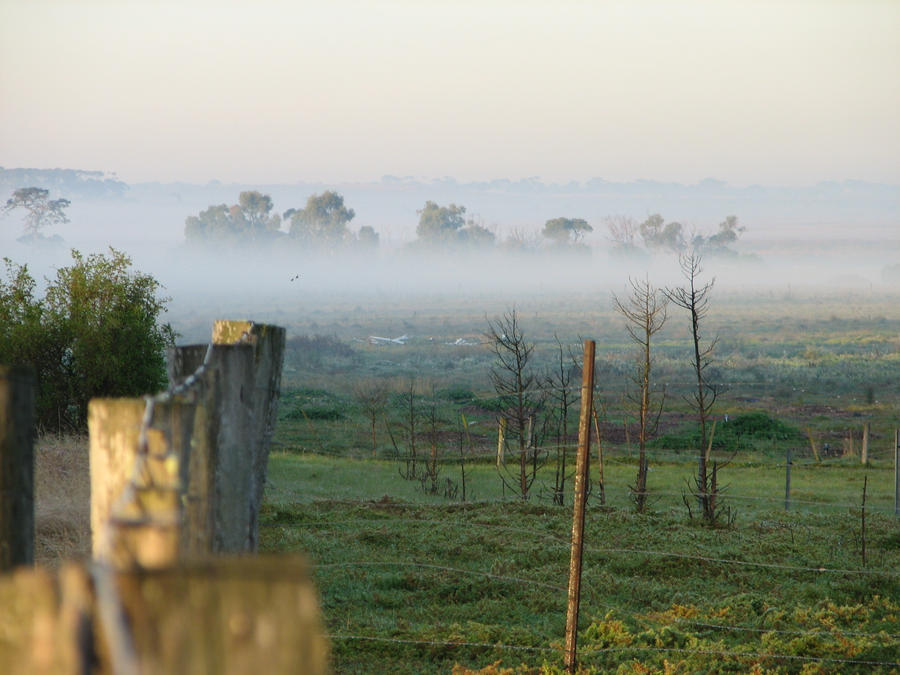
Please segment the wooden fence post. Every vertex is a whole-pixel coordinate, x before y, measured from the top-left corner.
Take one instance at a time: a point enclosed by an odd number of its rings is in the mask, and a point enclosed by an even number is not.
[[[900,429],[895,429],[894,446],[895,481],[894,512],[896,516],[900,516]]]
[[[582,565],[584,520],[590,450],[591,420],[593,408],[594,364],[595,342],[587,339],[584,344],[583,371],[579,425],[578,449],[574,487],[574,498],[572,540],[571,546],[564,661],[566,670],[571,673],[575,672],[577,657],[577,635],[580,604],[580,592]]]
[[[252,468],[249,501],[249,518],[247,550],[256,551],[258,547],[258,517],[266,481],[268,456],[276,421],[286,337],[285,328],[276,326],[243,321],[216,321],[213,330],[213,345],[248,343],[253,346],[253,395],[251,396],[250,427],[252,456],[251,463]]]
[[[212,372],[205,379],[213,378],[212,386],[207,389],[207,437],[210,443],[210,477],[212,484],[210,502],[212,529],[211,550],[217,553],[233,553],[249,551],[251,522],[249,504],[254,480],[251,474],[253,446],[251,431],[251,414],[250,397],[254,387],[253,359],[255,355],[251,344],[235,345],[214,345],[210,364]]]
[[[790,494],[791,472],[792,459],[791,458],[791,448],[787,447],[786,455],[785,489],[785,510],[790,510]]]
[[[863,426],[861,448],[861,462],[864,466],[868,464],[868,451],[869,447],[870,425],[867,421]]]
[[[81,675],[91,673],[190,675],[194,673],[265,673],[273,675],[323,675],[329,672],[329,645],[324,635],[317,595],[305,561],[297,556],[222,558],[184,563],[166,569],[118,571],[107,566],[69,563],[55,576],[42,569],[22,569],[0,577],[0,673],[38,675]]]
[[[19,366],[0,366],[0,572],[19,565],[33,564],[34,534],[34,462],[33,439],[35,395],[34,377],[29,369]]]
[[[95,559],[107,559],[111,553],[111,541],[109,529],[109,521],[114,504],[132,478],[137,457],[140,434],[147,404],[143,399],[129,398],[111,399],[91,399],[88,408],[89,450],[91,498],[91,524],[92,554]]]
[[[197,371],[204,362],[209,346],[205,344],[196,344],[171,347],[167,352],[167,373],[171,387],[181,385],[186,379]]]
[[[504,458],[505,434],[507,423],[507,418],[503,417],[499,419],[498,430],[498,438],[496,464],[498,469],[501,467]]]
[[[596,408],[593,408],[592,413],[597,442],[598,464],[598,472],[599,494],[600,505],[605,506],[606,502],[603,454],[603,441]]]
[[[197,552],[191,548],[194,533],[186,526],[190,461],[192,452],[191,441],[196,413],[195,396],[165,394],[153,398],[151,414],[145,416],[136,459],[130,480],[117,500],[110,515],[110,522],[113,536],[111,562],[122,570],[136,565],[145,568],[160,568],[173,565],[186,554]]]

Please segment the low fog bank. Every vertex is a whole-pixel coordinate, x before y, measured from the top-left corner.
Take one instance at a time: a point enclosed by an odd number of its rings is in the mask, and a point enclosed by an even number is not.
[[[213,318],[247,318],[286,326],[290,333],[319,332],[363,339],[380,329],[394,337],[405,333],[416,336],[416,311],[437,316],[493,317],[514,306],[537,318],[563,311],[574,316],[610,312],[613,293],[623,297],[628,294],[628,278],[647,278],[655,287],[674,286],[684,283],[677,257],[671,254],[629,258],[616,257],[600,250],[563,254],[520,254],[451,250],[438,253],[405,249],[376,251],[369,254],[324,254],[303,257],[290,247],[267,252],[230,250],[211,252],[177,246],[147,244],[120,248],[132,257],[134,269],[153,275],[163,286],[161,293],[170,298],[166,320],[172,323],[182,342],[206,342]],[[703,261],[702,282],[716,277],[714,300],[720,307],[758,301],[801,302],[805,307],[828,306],[827,312],[854,311],[854,299],[877,302],[882,314],[900,317],[900,249],[894,243],[880,247],[814,247],[805,254],[799,245],[786,251],[775,247],[726,258],[711,257]],[[67,248],[39,249],[15,243],[2,249],[2,254],[27,265],[39,284],[72,261]],[[106,247],[82,248],[84,254],[108,251]]]
[[[65,198],[72,202],[67,211],[71,221],[51,231],[77,247],[113,245],[124,248],[155,244],[178,244],[184,240],[185,219],[215,204],[235,204],[241,191],[254,190],[272,197],[275,214],[302,207],[310,195],[330,190],[338,191],[355,213],[350,229],[373,226],[389,249],[414,240],[419,211],[427,201],[465,206],[467,216],[502,238],[514,231],[536,236],[546,221],[560,216],[585,219],[595,229],[586,242],[602,249],[607,234],[603,219],[612,216],[627,216],[640,222],[653,212],[684,224],[686,231],[712,232],[727,215],[736,215],[746,228],[745,240],[900,240],[900,226],[897,215],[900,204],[900,187],[852,180],[825,182],[807,186],[737,186],[710,178],[691,185],[647,180],[616,182],[596,178],[585,182],[547,183],[535,178],[462,183],[452,178],[430,179],[386,176],[377,181],[332,184],[308,182],[266,185],[209,182],[205,184],[173,183],[124,183],[113,175],[69,169],[0,169],[0,202],[19,188],[34,186],[50,190],[50,199]],[[22,230],[17,217],[0,219],[0,235],[13,237]]]
[[[105,253],[110,246],[128,253],[136,268],[157,278],[172,296],[256,297],[280,302],[335,295],[370,297],[413,296],[426,294],[501,295],[615,289],[627,282],[628,277],[648,277],[654,285],[673,285],[681,282],[678,256],[671,253],[625,257],[600,248],[560,253],[551,251],[522,253],[452,249],[433,251],[410,248],[384,249],[368,252],[325,252],[303,255],[291,246],[269,250],[235,249],[210,250],[153,243],[125,246],[114,243],[77,248],[83,253]],[[731,292],[770,290],[788,286],[813,292],[818,288],[900,290],[900,244],[895,242],[867,245],[844,243],[831,246],[799,242],[789,247],[744,247],[747,251],[729,256],[708,256],[703,259],[704,277],[716,276],[718,287]],[[29,267],[36,277],[52,276],[57,268],[71,263],[69,246],[39,247],[14,242],[0,242],[2,256]]]

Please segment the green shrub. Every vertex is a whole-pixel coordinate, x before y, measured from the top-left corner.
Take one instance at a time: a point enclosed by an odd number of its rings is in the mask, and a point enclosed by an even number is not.
[[[719,420],[713,438],[713,447],[717,448],[746,450],[754,448],[754,442],[777,440],[803,440],[803,435],[801,431],[762,412],[753,412],[735,416],[727,422]],[[660,436],[649,443],[649,447],[677,450],[697,450],[701,443],[699,425],[691,424]]]
[[[285,418],[293,420],[317,420],[334,421],[344,419],[344,414],[338,410],[332,407],[314,406],[298,406],[286,413]]]
[[[77,251],[72,251],[73,265],[59,269],[54,279],[50,280],[43,299],[34,295],[36,283],[26,268],[5,259],[7,281],[0,280],[0,362],[30,364],[35,370],[38,383],[37,413],[38,425],[47,429],[83,430],[86,425],[88,400],[102,396],[138,396],[159,391],[167,384],[165,348],[174,343],[175,334],[170,325],[158,321],[168,299],[156,297],[160,286],[153,276],[131,271],[131,258],[111,248],[108,255],[95,254],[85,257]]]
[[[471,402],[475,397],[474,392],[470,389],[462,387],[453,387],[451,388],[443,389],[437,392],[437,396],[442,399],[458,404]]]

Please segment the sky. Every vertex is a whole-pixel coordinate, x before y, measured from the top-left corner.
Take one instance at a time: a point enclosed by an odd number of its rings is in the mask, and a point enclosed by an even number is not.
[[[178,2],[3,0],[0,4],[0,167],[103,169],[128,182],[217,180],[250,184],[369,181],[386,175],[481,180],[537,176],[546,181],[651,179],[691,184],[711,176],[738,185],[809,185],[820,181],[852,179],[900,184],[900,1],[833,0],[757,2],[523,0],[250,2],[182,0]]]

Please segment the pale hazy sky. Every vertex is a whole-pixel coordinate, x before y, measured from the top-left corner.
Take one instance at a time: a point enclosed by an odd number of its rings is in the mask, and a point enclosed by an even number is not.
[[[219,180],[249,183],[368,180],[387,174],[472,179],[539,176],[547,180],[645,178],[693,183],[709,175],[738,185],[753,183],[798,185],[849,178],[900,184],[900,1],[586,1],[460,0],[275,2],[181,1],[177,2],[0,0],[0,166],[115,170],[125,181]]]

